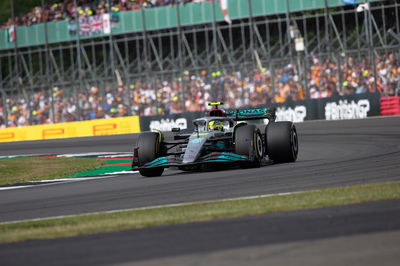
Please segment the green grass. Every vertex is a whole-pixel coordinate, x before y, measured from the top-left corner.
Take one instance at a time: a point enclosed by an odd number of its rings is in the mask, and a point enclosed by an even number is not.
[[[48,180],[66,177],[70,175],[95,169],[101,165],[101,160],[90,158],[48,158],[26,157],[27,158],[4,159],[0,159],[0,185],[9,185],[23,183],[31,181],[44,180]]]
[[[43,239],[91,234],[155,226],[201,221],[277,212],[297,210],[358,203],[394,199],[400,199],[400,182],[386,183],[334,188],[330,188],[287,195],[281,195],[248,199],[195,203],[178,206],[153,208],[106,213],[89,214],[59,218],[53,218],[42,220],[0,224],[0,243],[15,242],[36,239]]]

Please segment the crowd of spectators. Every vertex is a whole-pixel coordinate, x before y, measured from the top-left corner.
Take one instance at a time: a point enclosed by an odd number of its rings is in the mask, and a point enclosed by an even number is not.
[[[9,95],[6,99],[0,99],[0,127],[5,127],[5,109],[7,109],[8,127],[22,126],[32,124],[45,124],[137,115],[146,116],[172,114],[187,111],[193,112],[206,110],[208,102],[222,100],[225,108],[239,108],[247,106],[255,106],[314,98],[321,98],[334,96],[364,93],[377,91],[385,95],[394,95],[400,93],[400,64],[399,55],[389,54],[376,58],[375,63],[376,67],[375,71],[367,57],[357,58],[350,56],[340,64],[330,59],[311,58],[308,71],[303,71],[295,64],[290,64],[277,68],[265,68],[248,71],[204,71],[193,73],[185,71],[181,76],[161,79],[153,78],[148,80],[144,77],[136,79],[127,84],[121,84],[110,85],[104,88],[94,86],[80,90],[56,87],[48,91],[40,91],[33,94],[28,98]],[[377,79],[373,78],[375,72]]]
[[[95,84],[86,88],[55,87],[50,90],[20,93],[16,95],[0,95],[0,128],[40,124],[45,124],[137,115],[145,116],[173,114],[188,111],[193,112],[206,110],[208,101],[223,100],[226,108],[238,108],[248,106],[255,106],[292,101],[371,92],[379,92],[385,95],[394,95],[400,93],[400,55],[391,53],[377,58],[372,63],[368,56],[362,57],[346,56],[340,61],[313,56],[306,65],[300,66],[294,63],[277,66],[272,65],[250,70],[206,70],[193,72],[187,71],[169,78],[143,77],[117,84],[109,84],[105,87]],[[75,10],[74,0],[58,0],[32,9],[29,13],[8,20],[1,28],[6,28],[12,26],[27,26],[40,23],[72,19],[76,13],[80,16],[101,15],[110,11],[117,12],[192,2],[200,2],[205,0],[77,0],[77,10]]]
[[[178,4],[184,4],[190,2],[200,2],[204,0],[108,0],[77,0],[77,12],[79,16],[87,16],[100,15],[109,12],[109,2],[111,12],[120,12],[132,10],[138,10],[142,8],[148,8]],[[50,22],[72,19],[75,15],[75,11],[74,0],[56,0],[51,3],[47,3],[43,6],[34,7],[30,12],[21,16],[15,16],[14,22],[12,18],[11,18],[0,27],[2,28],[7,28],[12,25],[19,26],[28,26],[45,22],[45,21]]]

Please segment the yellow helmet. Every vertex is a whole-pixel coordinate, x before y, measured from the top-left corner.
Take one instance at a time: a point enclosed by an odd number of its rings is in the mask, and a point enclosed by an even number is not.
[[[208,129],[211,131],[222,131],[224,130],[222,125],[221,122],[213,120],[208,123]]]

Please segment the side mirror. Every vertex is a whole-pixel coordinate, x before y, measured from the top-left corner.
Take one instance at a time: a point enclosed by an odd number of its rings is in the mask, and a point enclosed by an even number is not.
[[[172,128],[172,132],[179,132],[182,130],[179,128]]]

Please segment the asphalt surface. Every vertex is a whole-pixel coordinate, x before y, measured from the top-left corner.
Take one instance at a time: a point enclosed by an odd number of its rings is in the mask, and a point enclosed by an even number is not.
[[[397,265],[400,258],[400,200],[388,201],[301,211],[252,216],[242,218],[159,227],[62,239],[31,241],[19,243],[0,245],[0,261],[2,265],[183,265],[328,265]]]
[[[310,122],[297,125],[299,135],[300,151],[298,161],[294,163],[271,165],[255,169],[241,169],[213,172],[191,173],[169,170],[165,171],[163,176],[156,178],[144,178],[137,174],[106,179],[50,185],[4,191],[0,191],[0,222],[101,211],[208,200],[308,190],[320,188],[400,180],[400,117],[361,120],[326,122]],[[132,150],[136,136],[132,135],[122,135],[94,138],[29,142],[23,143],[8,143],[0,144],[0,155],[23,154],[52,154],[94,152],[128,152]]]
[[[399,200],[305,211],[247,217],[243,218],[127,231],[66,239],[31,241],[13,244],[0,245],[0,265],[52,264],[63,265],[132,265],[294,265],[397,265],[400,258],[400,231]],[[0,222],[53,216],[177,203],[307,190],[321,188],[391,181],[400,181],[400,117],[327,122],[310,122],[297,125],[300,144],[300,153],[297,163],[264,166],[256,169],[241,169],[215,172],[189,173],[167,170],[163,176],[158,178],[144,178],[137,174],[96,180],[39,186],[14,190],[0,191]],[[0,144],[0,155],[81,153],[88,152],[130,152],[135,141],[136,135],[119,136]]]

